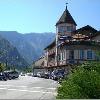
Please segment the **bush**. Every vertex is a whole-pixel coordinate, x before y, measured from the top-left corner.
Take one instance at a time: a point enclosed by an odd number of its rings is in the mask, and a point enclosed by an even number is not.
[[[58,88],[58,92],[57,99],[79,99],[84,98],[84,94],[80,92],[82,91],[81,87],[80,87],[76,84],[72,83],[74,82],[69,81],[65,81],[65,83],[64,81],[62,86]]]
[[[100,97],[100,65],[99,67],[100,63],[96,62],[92,62],[94,63],[86,63],[82,65],[77,67],[78,68],[74,70],[73,73],[70,74],[68,78],[67,76],[67,79],[63,80],[62,84],[61,82],[61,87],[58,88],[58,93],[57,98],[60,99],[85,99],[83,98],[88,99],[99,99]]]

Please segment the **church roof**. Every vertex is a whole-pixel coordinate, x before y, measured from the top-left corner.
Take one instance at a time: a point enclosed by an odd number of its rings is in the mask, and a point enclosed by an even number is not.
[[[77,25],[73,18],[69,12],[67,8],[66,6],[66,8],[59,20],[56,24],[57,25],[63,23],[68,23],[72,24]]]

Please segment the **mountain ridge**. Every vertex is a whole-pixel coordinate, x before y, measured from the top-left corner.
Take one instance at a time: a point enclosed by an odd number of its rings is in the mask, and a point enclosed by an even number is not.
[[[1,36],[0,37],[0,61],[1,63],[5,63],[9,66],[12,67],[16,67],[18,69],[22,69],[28,66],[29,65],[20,55],[17,49],[16,50],[16,46],[15,48],[14,46],[10,44],[10,42]]]
[[[48,32],[42,33],[34,33],[30,32],[32,33],[27,33],[25,34],[19,33],[15,31],[0,31],[0,35],[2,36],[9,41],[12,45],[16,47],[22,57],[30,64],[35,60],[36,60],[41,56],[44,54],[44,48],[49,44],[55,39],[55,34],[53,33]]]

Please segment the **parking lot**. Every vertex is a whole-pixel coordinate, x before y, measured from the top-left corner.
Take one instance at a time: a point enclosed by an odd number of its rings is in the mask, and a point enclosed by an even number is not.
[[[56,93],[56,89],[58,85],[59,84],[55,81],[54,80],[41,78],[29,76],[19,76],[19,78],[13,80],[1,81],[0,82],[0,99],[40,99],[38,100],[45,99],[55,99]]]

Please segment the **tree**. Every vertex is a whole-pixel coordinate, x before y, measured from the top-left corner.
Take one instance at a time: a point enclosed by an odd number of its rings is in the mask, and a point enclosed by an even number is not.
[[[26,67],[24,70],[25,73],[32,73],[32,67]]]
[[[4,71],[6,69],[5,64],[1,63],[0,64],[0,72]]]

